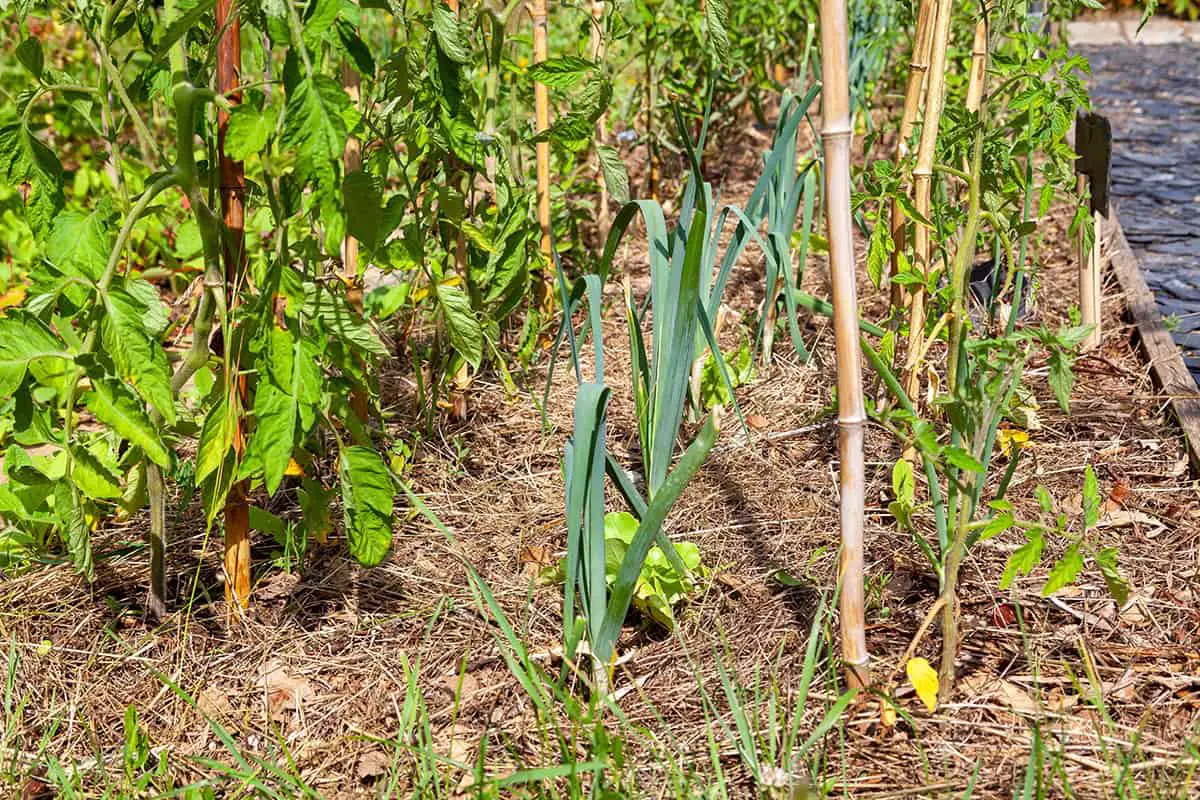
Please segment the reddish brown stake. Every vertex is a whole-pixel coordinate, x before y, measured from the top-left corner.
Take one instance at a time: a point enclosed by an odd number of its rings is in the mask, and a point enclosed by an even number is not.
[[[245,178],[243,164],[228,157],[224,151],[229,115],[225,110],[218,110],[217,122],[219,163],[220,197],[224,224],[222,253],[225,267],[225,292],[230,320],[236,303],[245,263],[244,229]],[[251,582],[249,511],[246,481],[232,485],[226,500],[225,511],[225,544],[226,600],[243,608],[249,605]],[[220,34],[216,56],[217,91],[235,104],[241,101],[240,84],[241,54],[239,21],[233,0],[218,0],[215,13],[216,26]],[[233,443],[240,461],[246,443],[240,414],[235,415]],[[240,409],[246,405],[247,393],[245,377],[238,375],[234,380],[239,401],[229,407]],[[237,348],[231,346],[227,357],[233,361],[233,375],[237,373]],[[235,332],[230,338],[233,343],[237,340]]]
[[[536,143],[537,215],[541,233],[540,248],[547,264],[551,261],[552,246],[551,209],[549,194],[550,172],[550,144],[547,139]],[[548,25],[546,0],[532,0],[529,7],[533,26],[533,64],[543,63],[548,57]],[[537,80],[534,85],[535,101],[535,130],[539,135],[550,128],[549,94],[547,85]],[[549,277],[540,272],[534,281],[539,310],[548,316],[553,307],[553,294]]]
[[[348,293],[351,305],[361,313],[363,305],[363,289],[359,274],[359,242],[354,236],[347,234],[344,240],[342,249],[343,265],[343,275],[348,288]],[[348,140],[345,147],[343,160],[346,174],[361,170],[361,144],[358,139],[352,136]],[[352,102],[357,104],[359,100],[361,80],[358,74],[349,63],[345,63],[342,68],[343,84]],[[351,392],[351,410],[360,421],[366,422],[369,416],[368,399],[367,393],[360,387]]]

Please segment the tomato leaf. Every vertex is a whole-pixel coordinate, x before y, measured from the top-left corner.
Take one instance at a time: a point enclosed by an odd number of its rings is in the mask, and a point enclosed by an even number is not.
[[[117,433],[132,444],[141,448],[149,459],[165,469],[170,466],[170,454],[140,400],[126,384],[109,379],[95,381],[93,390],[84,395],[84,403],[97,419],[108,425]]]
[[[394,493],[391,478],[381,457],[375,450],[360,446],[353,446],[342,450],[339,461],[339,470],[342,487],[346,530],[351,554],[364,566],[374,566],[381,562],[391,546]]]

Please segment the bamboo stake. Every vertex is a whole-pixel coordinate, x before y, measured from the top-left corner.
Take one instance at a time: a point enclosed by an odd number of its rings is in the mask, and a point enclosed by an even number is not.
[[[913,49],[897,148],[897,163],[902,162],[908,155],[908,142],[914,130],[929,66],[932,27],[935,5],[934,0],[921,0],[915,29]],[[890,258],[889,276],[894,280],[899,270],[899,256],[905,246],[905,216],[899,201],[893,198],[891,210],[891,222],[890,231],[895,246]],[[901,284],[893,282],[891,286],[891,304],[893,309],[898,309],[905,304],[905,290]]]
[[[980,110],[989,55],[988,48],[988,30],[986,18],[982,18],[977,21],[974,33],[971,67],[969,77],[966,99],[966,109],[977,114]]]
[[[982,100],[985,87],[989,53],[987,20],[984,16],[976,24],[966,103],[966,110],[976,116],[976,126],[971,154],[966,160],[965,168],[968,176],[968,213],[955,256],[951,277],[952,317],[949,355],[947,363],[947,383],[949,391],[954,394],[958,386],[958,365],[966,321],[965,299],[969,290],[967,285],[971,266],[974,261],[981,213],[981,181],[985,118],[982,112]]]
[[[590,34],[590,50],[592,61],[598,65],[603,61],[605,53],[604,33],[603,28],[604,24],[605,4],[604,0],[592,0],[591,7],[592,24]],[[599,190],[599,207],[597,224],[600,242],[605,242],[608,233],[610,212],[609,205],[609,196],[602,165],[597,154],[597,178]],[[595,137],[597,147],[604,145],[606,140],[607,115],[603,113],[597,121]]]
[[[548,140],[538,141],[536,146],[537,202],[538,219],[541,232],[540,248],[548,264],[551,257],[552,238],[549,190],[550,144]],[[533,63],[537,64],[546,61],[548,52],[547,0],[531,0],[530,9],[533,25]],[[548,87],[540,81],[535,83],[535,129],[539,135],[549,129],[549,100]],[[546,274],[536,278],[535,291],[539,309],[549,315],[553,305],[553,294]]]
[[[944,99],[944,76],[952,20],[953,0],[937,0],[936,20],[930,54],[926,107],[915,168],[913,174],[914,204],[918,213],[924,218],[929,219],[935,149]],[[923,345],[926,316],[924,287],[917,285],[910,297],[910,326],[908,352],[905,368],[905,390],[914,403],[918,402],[920,386],[920,355]],[[929,227],[917,223],[914,244],[915,266],[922,275],[928,276],[932,250]]]
[[[820,15],[823,88],[822,107],[829,256],[838,376],[841,541],[840,580],[841,637],[847,684],[852,687],[870,685],[870,669],[865,637],[864,604],[864,540],[865,468],[863,450],[865,416],[858,331],[858,310],[852,225],[850,167],[852,127],[850,108],[848,72],[848,30],[846,0],[822,0]]]
[[[245,181],[243,164],[228,157],[224,146],[229,116],[225,110],[219,110],[217,118],[220,194],[224,225],[225,290],[230,316],[236,303],[237,291],[244,269],[244,219]],[[250,531],[247,481],[238,481],[231,488],[225,504],[225,542],[226,600],[245,609],[249,604],[251,583]],[[241,66],[240,25],[234,0],[218,0],[215,13],[217,30],[224,31],[218,43],[216,57],[217,91],[235,105],[241,101],[239,87]],[[228,378],[239,393],[241,402],[229,407],[245,408],[246,400],[246,379],[234,372]],[[245,444],[242,421],[239,414],[234,421],[234,447],[240,460]],[[228,357],[237,361],[236,337],[231,335],[226,344]]]

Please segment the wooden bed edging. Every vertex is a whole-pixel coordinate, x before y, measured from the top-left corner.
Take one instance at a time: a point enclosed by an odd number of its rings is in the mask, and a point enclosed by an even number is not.
[[[1174,416],[1183,432],[1193,473],[1200,473],[1200,391],[1158,310],[1155,299],[1143,276],[1138,258],[1132,250],[1115,213],[1107,226],[1112,232],[1105,243],[1110,263],[1123,292],[1125,307],[1137,328],[1140,347],[1149,364],[1153,381],[1166,397]]]

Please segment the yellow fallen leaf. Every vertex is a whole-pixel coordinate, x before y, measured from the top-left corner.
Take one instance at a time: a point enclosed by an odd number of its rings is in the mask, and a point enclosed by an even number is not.
[[[936,710],[939,685],[937,674],[926,659],[918,657],[909,660],[906,665],[906,672],[910,682],[917,694],[931,713]]]
[[[302,476],[304,473],[303,467],[300,466],[294,459],[290,459],[284,474],[288,476]]]
[[[1000,429],[999,434],[999,442],[1001,450],[1004,456],[1011,457],[1014,449],[1018,450],[1025,449],[1029,446],[1029,434],[1023,430],[1015,429]]]

